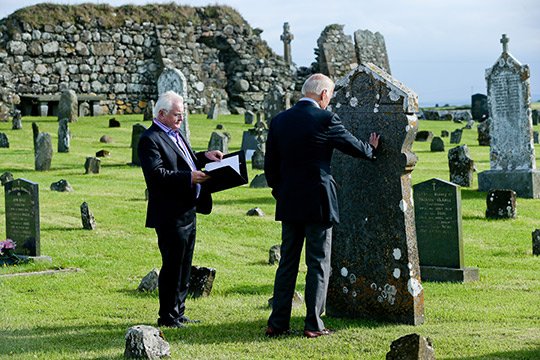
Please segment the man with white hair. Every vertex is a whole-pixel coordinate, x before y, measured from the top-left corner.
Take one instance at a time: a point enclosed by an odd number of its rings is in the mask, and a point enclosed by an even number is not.
[[[171,90],[162,94],[157,101],[154,108],[155,118],[152,125],[142,135],[138,144],[138,153],[148,190],[148,203],[146,227],[155,228],[158,238],[158,243],[162,258],[162,266],[159,277],[159,298],[160,304],[158,326],[173,327],[187,327],[186,323],[200,322],[200,320],[191,320],[184,315],[196,234],[196,212],[207,214],[211,213],[212,203],[211,193],[205,191],[204,184],[210,177],[200,170],[209,161],[220,161],[224,155],[219,151],[194,152],[179,129],[184,116],[183,98]]]
[[[314,74],[304,82],[302,90],[303,97],[291,108],[275,116],[271,121],[266,144],[265,165],[265,173],[268,184],[272,189],[272,194],[276,199],[276,221],[282,221],[281,259],[276,274],[274,286],[273,311],[268,321],[267,336],[272,337],[297,333],[290,328],[291,307],[304,239],[306,239],[306,259],[307,269],[305,292],[306,312],[304,337],[312,338],[335,333],[325,328],[321,316],[325,309],[330,268],[332,225],[339,222],[339,215],[335,180],[332,176],[330,167],[332,154],[335,149],[351,156],[374,160],[380,136],[372,132],[368,143],[359,140],[344,128],[338,116],[326,109],[333,95],[334,85],[333,80],[322,74]]]

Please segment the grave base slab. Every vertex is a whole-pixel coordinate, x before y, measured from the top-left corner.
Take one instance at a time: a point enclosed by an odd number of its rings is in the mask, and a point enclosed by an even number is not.
[[[540,169],[530,169],[528,170],[491,170],[480,172],[478,175],[479,191],[486,192],[492,189],[508,189],[516,191],[518,197],[540,199]]]
[[[457,268],[440,267],[430,266],[421,266],[420,268],[422,281],[435,282],[474,282],[479,280],[479,268],[469,268],[465,267]]]

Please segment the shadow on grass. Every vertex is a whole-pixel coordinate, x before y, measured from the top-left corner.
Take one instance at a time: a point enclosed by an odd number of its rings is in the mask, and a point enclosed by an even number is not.
[[[227,289],[222,291],[223,294],[228,295],[234,295],[238,294],[243,295],[250,295],[273,294],[273,281],[271,284],[259,285],[251,285],[243,284],[235,286],[230,287]]]
[[[220,205],[243,204],[272,204],[276,201],[274,199],[270,194],[269,196],[261,197],[244,198],[238,199],[221,199],[213,200],[214,205]]]
[[[531,359],[531,360],[536,359],[540,359],[540,347],[537,349],[512,351],[500,352],[493,353],[481,356],[466,357],[452,358],[448,358],[448,360],[482,360],[505,359],[514,359],[518,360]]]

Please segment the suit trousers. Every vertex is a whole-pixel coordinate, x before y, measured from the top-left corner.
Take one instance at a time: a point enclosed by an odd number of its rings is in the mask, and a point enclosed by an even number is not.
[[[183,316],[185,311],[185,302],[188,292],[189,282],[196,235],[196,220],[194,219],[192,223],[184,226],[179,226],[173,225],[156,228],[156,232],[158,237],[158,243],[162,258],[162,267],[160,272],[158,281],[159,287],[159,301],[160,305],[159,314],[161,322],[167,323]]]
[[[307,269],[305,292],[306,315],[305,322],[305,330],[321,331],[325,328],[321,316],[325,309],[328,284],[331,266],[330,262],[331,254],[332,222],[300,223],[283,221],[282,228],[281,259],[276,274],[274,286],[273,310],[267,324],[279,330],[285,330],[290,328],[290,322],[292,303],[304,239],[306,239],[306,247],[305,258]]]

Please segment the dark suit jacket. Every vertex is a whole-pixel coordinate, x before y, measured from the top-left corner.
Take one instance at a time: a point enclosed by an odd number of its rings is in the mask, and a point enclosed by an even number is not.
[[[203,185],[197,200],[195,187],[191,182],[191,169],[183,154],[164,130],[154,124],[142,134],[138,144],[138,153],[148,190],[149,198],[147,212],[146,226],[153,228],[165,225],[176,225],[181,226],[186,225],[194,221],[197,212],[206,214],[210,213],[212,206],[211,194],[205,190]],[[205,165],[209,160],[204,156],[204,152],[195,153],[190,148],[182,133],[178,132],[195,159],[195,163],[198,169]]]
[[[337,149],[354,157],[362,157],[371,160],[375,160],[375,150],[372,146],[357,139],[343,126],[338,116],[330,111],[322,110],[309,101],[299,101],[295,106],[275,116],[271,121],[266,145],[265,164],[265,173],[267,181],[277,202],[276,209],[276,220],[292,222],[322,222],[326,221],[339,222],[339,214],[335,181],[331,174],[330,164],[333,150]]]

